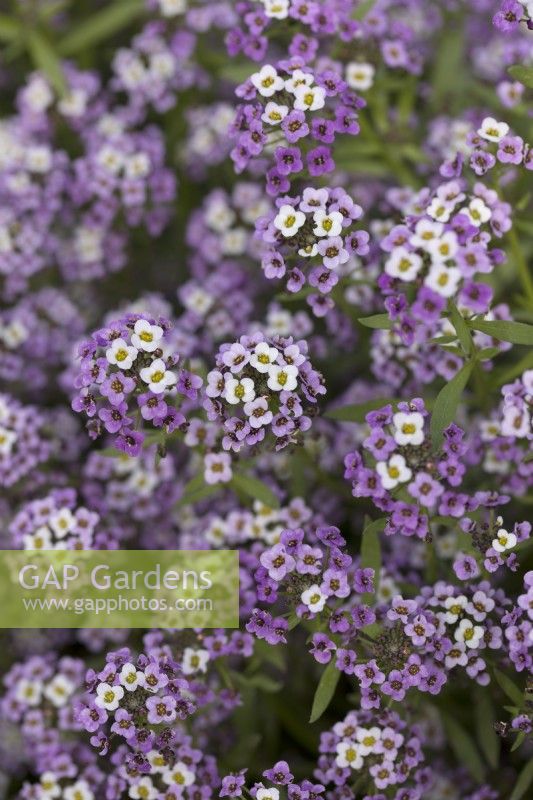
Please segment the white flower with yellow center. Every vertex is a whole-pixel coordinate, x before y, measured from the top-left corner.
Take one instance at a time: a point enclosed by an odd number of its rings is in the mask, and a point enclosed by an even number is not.
[[[290,78],[285,81],[284,88],[290,93],[294,95],[297,89],[303,86],[308,87],[312,86],[314,79],[313,74],[304,72],[299,69],[295,69],[292,73]]]
[[[278,104],[270,100],[266,105],[263,113],[261,119],[265,122],[271,125],[279,125],[287,115],[289,111],[288,106]]]
[[[504,122],[499,122],[491,117],[486,117],[477,132],[480,137],[488,141],[494,142],[498,142],[509,133],[509,125]]]
[[[313,111],[318,110],[324,107],[326,94],[324,89],[319,86],[310,86],[300,85],[295,88],[294,94],[295,98],[294,107],[296,110],[309,111]]]
[[[150,58],[149,72],[157,79],[161,79],[166,80],[172,77],[176,71],[176,60],[171,52],[160,52],[158,53],[154,53]]]
[[[421,413],[417,412],[408,413],[398,412],[393,415],[393,422],[395,427],[394,436],[395,441],[400,445],[412,445],[416,446],[422,444],[424,440],[424,418]]]
[[[454,636],[456,641],[464,643],[466,647],[473,649],[477,648],[483,637],[484,632],[484,628],[478,625],[474,625],[470,619],[462,619],[458,627],[454,632]]]
[[[481,198],[475,198],[466,206],[461,209],[462,213],[466,214],[475,227],[479,227],[490,219],[492,215],[491,209],[485,204]]]
[[[155,359],[150,366],[140,370],[140,376],[143,381],[148,384],[149,390],[155,394],[161,394],[168,388],[174,385],[177,380],[176,375],[172,372],[166,369],[166,363],[161,359]]]
[[[255,389],[253,380],[249,378],[244,378],[240,380],[233,378],[228,378],[225,383],[224,396],[227,402],[233,405],[240,403],[244,403],[251,402],[255,397]]]
[[[427,214],[434,219],[443,222],[447,222],[450,218],[453,208],[452,204],[443,202],[440,198],[436,197],[432,201],[426,210]]]
[[[30,706],[38,706],[41,700],[43,689],[43,685],[40,681],[21,678],[17,683],[15,687],[14,694],[15,699],[25,705]]]
[[[118,175],[121,171],[124,165],[125,159],[124,155],[116,148],[109,145],[104,145],[99,151],[96,157],[97,164],[113,175]]]
[[[26,166],[31,172],[40,173],[46,173],[50,170],[52,163],[52,155],[50,149],[45,146],[32,146],[34,147],[29,147],[26,153]]]
[[[210,659],[210,655],[208,651],[204,649],[189,648],[185,649],[182,663],[182,667],[184,674],[189,675],[199,673],[205,673],[207,669],[207,665]]]
[[[136,667],[130,662],[126,662],[122,667],[119,676],[120,683],[127,691],[131,692],[136,690],[138,686],[143,685],[144,679],[144,673],[136,669]]]
[[[154,785],[152,781],[148,776],[144,776],[136,783],[129,788],[129,797],[135,800],[155,800],[161,796],[158,790]]]
[[[124,696],[124,689],[121,685],[113,686],[106,682],[102,682],[97,687],[97,696],[94,703],[99,707],[109,711],[115,711],[119,706],[120,701]]]
[[[45,526],[41,526],[31,534],[25,534],[23,538],[24,550],[44,550],[52,548],[52,538],[51,531]]]
[[[127,344],[125,340],[121,338],[116,338],[111,342],[110,346],[106,351],[106,358],[109,363],[117,366],[121,369],[126,370],[131,368],[138,354],[138,349]]]
[[[326,603],[327,597],[321,590],[319,584],[314,584],[302,592],[301,597],[302,602],[311,612],[316,613],[322,611]]]
[[[398,247],[393,250],[385,263],[385,272],[392,277],[397,278],[405,282],[409,282],[414,280],[422,267],[422,259],[418,254],[409,251],[403,247]]]
[[[152,750],[146,753],[146,757],[150,764],[152,769],[151,770],[152,773],[164,773],[168,769],[168,765],[164,755],[160,752],[156,750]]]
[[[253,74],[250,78],[251,82],[261,96],[266,97],[272,97],[276,92],[284,88],[284,81],[277,73],[276,69],[272,65],[268,64],[263,66],[259,72]]]
[[[39,781],[40,797],[44,800],[49,800],[61,796],[61,789],[57,782],[58,780],[57,776],[52,771],[46,771],[41,776]]]
[[[71,786],[64,789],[63,796],[64,800],[94,800],[94,795],[86,781],[82,779],[77,781]]]
[[[178,761],[172,768],[163,773],[163,781],[168,785],[176,784],[183,787],[189,786],[194,782],[195,774],[185,763]]]
[[[446,611],[443,616],[444,621],[449,624],[455,623],[463,613],[468,602],[466,596],[462,595],[456,597],[447,597],[444,604]]]
[[[436,264],[430,270],[424,281],[425,285],[437,293],[446,298],[454,295],[462,278],[462,273],[458,268],[442,266]]]
[[[365,91],[371,88],[374,81],[375,69],[372,64],[365,62],[349,62],[346,67],[346,82],[350,88],[360,91]]]
[[[344,740],[337,744],[336,749],[337,756],[335,760],[338,767],[345,768],[349,767],[355,770],[360,769],[363,765],[363,759],[361,754],[359,745],[350,740]]]
[[[365,756],[375,751],[377,745],[381,738],[381,729],[376,726],[368,729],[364,728],[357,728],[356,737],[358,744],[358,748],[361,756]]]
[[[272,347],[265,342],[261,342],[256,345],[253,352],[250,357],[250,365],[254,367],[259,373],[266,374],[277,359],[279,352],[275,347]]]
[[[0,425],[0,454],[9,455],[12,451],[14,445],[18,437],[16,432],[10,430]]]
[[[72,89],[67,95],[58,102],[58,109],[64,116],[73,118],[78,117],[85,113],[87,106],[88,94],[82,89]]]
[[[72,513],[68,508],[65,507],[60,509],[49,517],[48,524],[57,538],[63,538],[75,528],[76,524],[76,519]]]
[[[515,534],[504,529],[500,528],[497,533],[496,537],[492,541],[492,548],[497,552],[502,553],[513,548],[517,542],[517,538]]]
[[[391,490],[401,483],[409,481],[412,476],[412,471],[407,465],[404,457],[399,454],[395,454],[386,462],[378,462],[376,465],[376,470],[381,480],[383,487],[387,490]]]
[[[295,209],[292,205],[284,204],[280,208],[274,220],[274,226],[286,237],[293,237],[304,224],[306,220],[306,217],[304,213]]]
[[[337,211],[327,212],[320,208],[319,210],[315,211],[313,217],[315,224],[313,231],[316,236],[321,237],[329,237],[338,236],[342,231],[342,225],[344,218],[342,214]]]
[[[289,0],[263,0],[264,10],[266,16],[270,18],[281,19],[287,18],[289,13]]]
[[[73,683],[63,674],[57,674],[45,687],[44,694],[49,701],[55,706],[59,708],[65,705],[74,691],[75,687]]]
[[[426,248],[430,254],[433,262],[441,263],[452,259],[458,250],[458,242],[456,234],[450,231],[446,233],[442,236],[429,241]]]
[[[415,227],[415,233],[409,238],[409,242],[412,246],[427,250],[432,243],[442,235],[443,229],[442,223],[433,221],[431,220],[423,219],[418,221]]]
[[[150,160],[146,153],[141,152],[127,158],[125,166],[125,172],[127,177],[131,179],[137,179],[145,177],[150,173]]]
[[[279,790],[273,787],[269,788],[262,787],[257,790],[256,795],[256,800],[279,800],[280,795]]]
[[[268,379],[267,384],[270,389],[274,391],[293,391],[297,386],[297,382],[298,368],[293,365],[270,365],[268,372]]]
[[[164,333],[163,328],[157,325],[153,325],[143,319],[135,321],[134,331],[131,337],[132,344],[138,351],[152,352],[158,348]]]

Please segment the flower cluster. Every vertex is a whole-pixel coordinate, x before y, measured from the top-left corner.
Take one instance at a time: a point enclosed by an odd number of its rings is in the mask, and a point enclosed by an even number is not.
[[[180,356],[175,353],[167,353],[165,337],[169,330],[168,320],[156,320],[137,314],[129,314],[94,333],[91,338],[79,346],[81,365],[76,384],[80,391],[72,403],[73,409],[89,416],[88,429],[93,439],[105,431],[113,435],[115,446],[129,455],[139,455],[145,437],[139,428],[145,422],[169,432],[185,425],[185,416],[175,406],[179,396],[194,400],[202,383],[200,378],[182,367],[175,371]]]
[[[104,544],[105,538],[96,531],[100,515],[82,506],[77,506],[75,493],[73,489],[54,490],[48,497],[29,502],[16,514],[9,527],[14,546],[29,550],[74,549],[96,549]]]
[[[221,419],[224,428],[223,449],[238,452],[245,446],[257,445],[264,440],[267,432],[273,434],[276,451],[298,441],[299,435],[311,427],[311,414],[315,413],[317,398],[326,391],[321,374],[313,369],[307,355],[308,349],[305,342],[283,337],[265,337],[260,331],[249,336],[243,336],[235,343],[222,345],[216,359],[216,368],[208,373],[205,406],[210,419]]]
[[[49,458],[53,449],[50,440],[44,436],[45,416],[34,407],[23,405],[8,395],[0,393],[0,485],[10,487],[29,475],[33,470]]]

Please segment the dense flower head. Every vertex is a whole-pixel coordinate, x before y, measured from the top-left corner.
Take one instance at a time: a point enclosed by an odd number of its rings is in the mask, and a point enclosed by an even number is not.
[[[97,532],[99,515],[83,506],[77,506],[75,493],[73,489],[55,490],[50,495],[27,503],[16,515],[12,521],[9,529],[15,546],[28,550],[73,549],[95,549],[105,541],[103,535]]]
[[[93,439],[105,431],[114,436],[115,446],[129,455],[139,455],[146,435],[140,430],[145,425],[172,431],[185,425],[186,419],[179,409],[180,398],[195,399],[202,382],[200,378],[182,367],[177,368],[180,354],[167,351],[166,340],[170,325],[167,320],[147,318],[139,314],[129,314],[94,333],[90,340],[81,344],[78,351],[82,365],[75,384],[81,391],[72,403],[74,411],[85,413],[89,420],[87,427]]]
[[[308,350],[306,342],[283,337],[266,337],[261,331],[248,336],[242,336],[236,343],[223,345],[218,352],[215,369],[208,373],[205,405],[209,419],[218,419],[223,423],[224,437],[222,443],[224,450],[238,452],[245,446],[258,445],[269,434],[278,450],[298,441],[300,435],[310,428],[319,396],[326,392],[321,373],[313,369],[307,356]]]
[[[45,418],[39,410],[33,407],[23,405],[9,395],[0,394],[0,485],[10,487],[29,475],[39,465],[48,460],[53,450],[51,440],[44,435]]]

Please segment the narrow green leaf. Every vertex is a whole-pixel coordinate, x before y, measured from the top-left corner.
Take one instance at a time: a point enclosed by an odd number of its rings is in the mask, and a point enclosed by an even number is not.
[[[382,314],[378,314],[367,317],[359,318],[358,321],[363,326],[374,329],[392,329],[392,322],[387,314],[383,313]]]
[[[522,345],[533,345],[533,325],[511,321],[481,321],[474,320],[468,322],[469,327],[484,333],[496,339]]]
[[[376,594],[378,590],[381,566],[382,561],[381,552],[380,534],[384,529],[386,522],[386,518],[380,518],[367,524],[362,534],[361,549],[360,553],[361,561],[361,568],[372,568],[374,571],[374,588]],[[363,596],[363,602],[368,603],[375,599],[374,593],[365,593]]]
[[[524,796],[533,782],[533,760],[530,760],[524,767],[520,773],[509,800],[521,800]]]
[[[527,733],[523,731],[521,731],[517,736],[511,748],[511,752],[513,752],[519,748],[527,738]]]
[[[144,10],[144,3],[140,0],[120,0],[85,19],[72,29],[59,44],[60,53],[65,56],[71,56],[84,49],[98,45],[132,23]]]
[[[462,762],[476,781],[481,782],[484,776],[484,767],[483,762],[473,740],[468,732],[452,717],[447,714],[441,713],[442,719],[447,736],[449,745],[454,752],[458,760]]]
[[[380,408],[388,404],[395,403],[395,400],[384,398],[377,398],[377,399],[358,404],[350,405],[332,409],[324,414],[327,418],[342,421],[362,423],[364,422],[367,414],[372,411]]]
[[[523,705],[524,699],[524,692],[515,684],[513,680],[499,670],[494,668],[494,676],[500,687],[511,701],[519,708]]]
[[[453,422],[464,389],[469,379],[473,366],[472,362],[466,362],[452,380],[447,383],[439,393],[436,398],[433,408],[430,426],[432,439],[434,446],[439,446],[445,429]]]
[[[310,723],[317,721],[322,715],[329,705],[332,699],[340,677],[340,672],[336,667],[334,657],[323,672],[316,690],[314,697],[310,719]]]
[[[444,96],[455,93],[459,87],[456,82],[450,80],[450,76],[464,74],[464,65],[465,35],[464,26],[460,26],[456,29],[449,29],[440,39],[440,45],[434,61],[433,75],[431,82],[435,103],[439,103]]]
[[[494,729],[494,724],[496,717],[490,697],[485,691],[481,690],[476,693],[475,713],[477,737],[480,747],[490,766],[495,769],[498,765],[499,761],[500,747],[500,740]]]
[[[529,88],[533,88],[533,67],[528,67],[521,65],[514,65],[508,68],[508,72],[513,78]]]
[[[450,320],[457,334],[457,337],[465,354],[470,355],[473,350],[473,343],[471,334],[467,324],[454,303],[450,300]]]
[[[220,490],[220,484],[206,484],[204,478],[204,474],[198,474],[185,485],[183,491],[181,498],[176,502],[176,507],[180,507],[192,504],[208,497]]]
[[[42,71],[53,87],[57,91],[59,95],[64,95],[67,89],[64,75],[60,60],[49,40],[43,34],[36,30],[30,30],[27,34],[27,43],[30,54],[35,66],[38,70]]]
[[[0,14],[0,41],[9,42],[17,41],[21,35],[22,31],[22,27],[20,22],[7,14]]]
[[[260,480],[252,476],[234,472],[233,476],[229,485],[253,499],[259,501],[266,506],[270,508],[279,508],[279,500],[272,490]]]

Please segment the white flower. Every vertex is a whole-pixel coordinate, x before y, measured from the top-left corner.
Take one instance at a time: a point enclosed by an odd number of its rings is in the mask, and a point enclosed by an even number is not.
[[[168,785],[177,784],[182,787],[190,786],[194,782],[195,774],[192,770],[191,771],[185,763],[179,761],[174,764],[173,768],[166,771],[163,775],[163,781]]]
[[[262,787],[257,790],[256,795],[256,800],[279,800],[279,790],[273,787],[269,788]]]
[[[173,76],[176,70],[176,60],[171,52],[161,52],[155,53],[150,57],[149,73],[157,79],[167,80]]]
[[[277,73],[276,69],[271,65],[268,64],[263,66],[259,72],[252,75],[250,79],[252,83],[261,96],[270,97],[280,90],[284,88],[284,81]]]
[[[270,365],[268,372],[268,387],[274,391],[293,391],[297,386],[297,382],[298,368],[292,365],[285,365],[281,366],[277,365]]]
[[[121,369],[126,370],[131,368],[137,356],[138,352],[137,348],[129,345],[121,338],[117,338],[112,341],[111,345],[106,351],[106,358],[109,363],[117,366]]]
[[[315,211],[313,217],[315,224],[313,231],[316,236],[322,237],[326,236],[330,237],[337,236],[342,232],[342,225],[344,217],[340,212],[334,211],[328,213],[320,208],[319,210]]]
[[[415,232],[409,239],[410,244],[421,249],[428,250],[431,243],[440,237],[443,231],[443,227],[442,223],[425,219],[420,219],[415,226]]]
[[[297,88],[304,86],[310,87],[314,81],[313,74],[304,72],[299,69],[295,69],[292,73],[290,78],[285,81],[284,87],[290,94],[295,94]]]
[[[135,179],[144,177],[150,173],[150,161],[146,153],[141,152],[127,158],[125,168],[126,176],[131,179]]]
[[[460,210],[467,215],[472,223],[474,225],[478,227],[489,220],[492,215],[491,209],[485,204],[481,198],[475,198],[466,206]]]
[[[395,488],[399,484],[410,480],[412,476],[412,471],[407,466],[403,455],[395,454],[386,462],[377,462],[376,469],[381,480],[383,487],[388,490]]]
[[[21,678],[16,684],[14,692],[14,696],[17,701],[29,706],[37,706],[41,701],[43,686],[40,681]]]
[[[458,249],[458,241],[455,233],[450,231],[439,238],[435,238],[427,243],[426,249],[431,254],[433,262],[443,262],[453,258]]]
[[[9,455],[11,452],[16,441],[18,437],[16,432],[10,430],[0,425],[0,454],[5,455]]]
[[[451,297],[456,292],[458,285],[462,278],[462,272],[457,268],[434,265],[430,270],[423,283],[437,293],[445,297]]]
[[[498,552],[502,553],[513,548],[517,542],[517,538],[515,534],[511,532],[507,532],[504,528],[500,528],[497,533],[496,538],[492,542],[492,548]]]
[[[444,621],[449,624],[452,624],[456,622],[462,614],[467,604],[467,598],[463,595],[456,597],[447,597],[444,603],[446,611],[443,616]]]
[[[32,534],[25,534],[23,538],[24,548],[25,550],[51,549],[52,544],[51,531],[45,526],[41,526]]]
[[[426,213],[435,220],[439,220],[446,223],[450,218],[454,205],[450,203],[447,203],[438,197],[435,197],[426,210]]]
[[[124,695],[124,688],[121,686],[112,686],[106,682],[101,682],[97,688],[97,696],[94,703],[99,707],[109,711],[113,711],[117,709],[120,701]]]
[[[147,352],[152,352],[160,346],[159,342],[162,338],[164,333],[163,328],[157,325],[152,325],[142,318],[135,322],[134,331],[131,337],[132,345],[139,350]]]
[[[299,255],[306,258],[314,257],[318,252],[318,247],[316,243],[312,243],[314,244],[309,244],[304,247],[299,249],[298,252]]]
[[[168,767],[167,762],[163,754],[156,750],[152,750],[146,753],[146,757],[150,764],[152,769],[151,770],[152,773],[163,773],[167,771]]]
[[[326,94],[324,89],[319,86],[310,86],[300,85],[295,88],[294,95],[295,96],[294,109],[305,111],[311,111],[318,110],[324,107]]]
[[[479,136],[486,140],[493,142],[499,142],[509,131],[509,125],[504,122],[499,122],[491,117],[486,117],[477,132]]]
[[[43,800],[47,800],[61,796],[61,790],[58,784],[56,775],[50,771],[46,771],[41,776],[39,782],[40,796]]]
[[[248,241],[248,233],[246,229],[242,227],[237,227],[223,233],[220,243],[221,251],[224,255],[240,255],[245,252]]]
[[[72,531],[76,524],[76,520],[70,509],[65,507],[60,509],[49,517],[48,524],[57,538],[62,538]]]
[[[223,198],[217,198],[209,202],[204,218],[207,225],[216,232],[221,233],[229,229],[235,221],[236,215],[232,208],[227,204]]]
[[[373,85],[375,72],[374,66],[369,63],[363,62],[349,62],[346,67],[346,81],[349,87],[356,90],[363,91],[368,90]]]
[[[227,378],[225,385],[224,396],[227,402],[233,405],[241,402],[246,403],[251,402],[255,397],[255,389],[253,380],[249,378],[244,378],[240,380],[233,378]]]
[[[23,96],[25,101],[30,107],[33,112],[40,113],[50,106],[54,98],[53,93],[48,82],[39,74],[35,74],[23,91]]]
[[[361,755],[359,746],[351,740],[344,740],[337,744],[336,749],[337,755],[335,760],[337,765],[342,768],[350,767],[353,769],[360,769],[363,765],[363,759]]]
[[[63,795],[64,800],[94,800],[94,795],[86,781],[82,779],[77,781],[71,786],[65,788]]]
[[[67,95],[58,102],[58,109],[60,113],[67,117],[78,117],[85,113],[87,106],[87,101],[88,97],[86,92],[82,89],[72,89]]]
[[[301,597],[302,603],[308,607],[311,612],[316,613],[322,611],[326,603],[327,597],[321,590],[318,584],[313,584],[312,586],[302,592]]]
[[[134,691],[139,685],[143,685],[144,673],[136,669],[136,668],[131,662],[127,662],[122,666],[119,678],[120,682],[128,692]]]
[[[49,171],[52,163],[52,155],[50,149],[45,146],[33,146],[27,148],[26,155],[26,166],[30,171],[40,173],[45,173]]]
[[[61,674],[57,674],[46,686],[44,690],[44,694],[53,705],[57,707],[62,707],[67,703],[75,688],[74,684],[65,676]]]
[[[267,373],[270,367],[277,359],[279,352],[276,348],[270,346],[265,342],[261,342],[256,345],[254,351],[250,357],[250,364],[259,372],[263,374]]]
[[[503,418],[501,422],[501,434],[504,436],[510,436],[514,438],[522,438],[528,435],[531,431],[531,418],[525,406],[520,408],[514,405],[509,405],[503,412]]]
[[[104,145],[99,151],[96,157],[96,160],[98,164],[112,174],[117,175],[122,169],[124,165],[125,157],[118,149],[108,145]]]
[[[148,776],[143,776],[139,781],[130,787],[128,796],[134,800],[156,800],[160,795],[159,791],[154,785]]]
[[[265,15],[270,18],[283,19],[287,18],[289,11],[289,0],[263,0]]]
[[[462,619],[458,628],[455,629],[454,633],[455,641],[462,642],[468,647],[473,649],[477,647],[483,637],[484,628],[478,625],[474,625],[472,621],[468,619]]]
[[[393,422],[395,427],[394,438],[399,445],[420,445],[424,440],[424,419],[421,413],[417,412],[409,413],[398,412],[393,415]]]
[[[269,408],[267,400],[263,397],[260,397],[244,405],[244,411],[248,418],[248,421],[251,427],[256,429],[268,424],[273,420],[273,415]]]
[[[143,381],[148,384],[150,391],[156,394],[162,393],[168,388],[176,383],[176,377],[174,373],[166,369],[165,362],[161,359],[155,359],[150,366],[140,370],[140,376]]]
[[[392,277],[395,277],[407,282],[414,280],[422,267],[422,259],[418,254],[410,252],[405,247],[398,247],[393,250],[390,255],[385,264],[385,272]]]
[[[381,729],[376,726],[368,729],[364,728],[357,728],[356,737],[358,744],[358,748],[361,755],[364,756],[376,751],[376,746],[381,738]]]
[[[184,13],[187,9],[187,0],[158,0],[159,6],[162,16],[168,17],[172,17]]]
[[[467,608],[468,613],[473,617],[475,621],[480,622],[484,620],[489,612],[493,610],[495,606],[495,602],[492,598],[487,596],[482,590],[477,590],[472,597],[471,601],[468,603]]]
[[[196,649],[188,647],[184,652],[182,664],[182,667],[184,674],[189,675],[200,672],[205,673],[207,669],[207,665],[210,659],[210,655],[208,651],[204,649]]]
[[[286,237],[293,237],[304,224],[306,220],[306,217],[304,213],[295,209],[292,205],[285,204],[281,206],[274,220],[274,226]]]
[[[456,642],[448,652],[445,659],[445,666],[450,669],[457,665],[466,666],[468,662],[468,657],[466,653],[466,648],[464,642]]]
[[[287,115],[289,111],[288,106],[278,104],[270,100],[266,105],[263,113],[261,119],[265,122],[272,125],[279,125]]]

